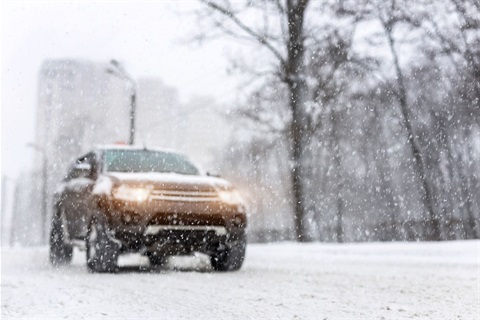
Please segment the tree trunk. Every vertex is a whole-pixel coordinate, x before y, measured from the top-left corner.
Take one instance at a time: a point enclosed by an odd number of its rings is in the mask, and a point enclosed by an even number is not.
[[[468,127],[467,132],[468,132],[467,137],[468,141],[467,146],[467,153],[469,160],[469,165],[466,169],[470,172],[474,172],[473,174],[468,175],[470,184],[469,185],[468,202],[467,202],[469,210],[469,224],[473,231],[474,239],[480,239],[480,226],[478,214],[475,218],[474,211],[474,204],[473,204],[475,200],[474,195],[477,194],[477,212],[480,204],[478,201],[480,199],[478,190],[477,192],[473,191],[478,189],[478,172],[479,174],[478,167],[476,168],[471,165],[474,160],[473,152],[474,153],[472,144],[471,139],[471,127]],[[477,169],[476,173],[475,169]]]
[[[398,98],[401,109],[402,120],[407,132],[409,145],[413,156],[414,171],[421,183],[424,194],[422,198],[423,205],[427,211],[429,222],[427,226],[427,240],[441,240],[441,232],[440,228],[439,217],[435,214],[432,193],[428,180],[425,166],[412,124],[407,100],[407,96],[402,73],[399,62],[392,33],[392,27],[384,24],[384,28],[387,36],[390,49],[393,58],[397,81],[398,87]]]
[[[331,114],[331,139],[333,146],[333,150],[334,154],[333,156],[334,174],[336,186],[335,194],[337,195],[336,207],[336,234],[337,242],[344,243],[343,213],[344,207],[343,194],[344,184],[342,172],[341,156],[340,151],[340,137],[338,133],[339,117],[336,110],[332,109]]]
[[[382,151],[380,161],[377,156],[374,160],[375,166],[377,170],[381,187],[381,195],[385,196],[387,204],[388,214],[390,221],[391,228],[389,234],[390,240],[400,240],[399,226],[398,221],[401,213],[400,206],[396,203],[392,178],[392,174],[387,150],[388,143],[386,140],[384,126],[380,120],[384,115],[380,115],[378,108],[378,106],[374,106],[373,109],[375,119],[377,119],[373,125],[377,134],[373,137],[368,137],[371,139],[375,139],[371,146],[371,150],[375,150],[376,147],[373,144],[377,144],[377,148],[380,147]]]
[[[304,12],[308,1],[300,1],[296,3],[292,0],[287,1],[288,29],[288,55],[285,67],[285,82],[287,83],[290,95],[289,105],[292,113],[292,119],[290,127],[290,139],[292,150],[292,162],[291,175],[293,192],[295,233],[296,239],[301,242],[306,241],[307,231],[304,220],[305,216],[305,192],[303,182],[306,176],[304,170],[303,155],[308,143],[306,123],[307,123],[304,109],[304,105],[307,97],[307,85],[303,76],[305,71],[304,58],[304,45],[303,24]]]
[[[467,173],[472,172],[469,164],[470,164],[472,160],[471,156],[470,143],[469,141],[470,137],[470,131],[467,127],[463,136],[463,141],[467,141],[467,150],[461,150],[459,153],[459,157],[458,162],[459,166],[458,170],[460,177],[460,190],[461,190],[464,215],[465,237],[467,239],[475,239],[479,237],[477,230],[477,220],[474,214],[473,203],[473,185],[471,182],[471,176],[473,175]]]

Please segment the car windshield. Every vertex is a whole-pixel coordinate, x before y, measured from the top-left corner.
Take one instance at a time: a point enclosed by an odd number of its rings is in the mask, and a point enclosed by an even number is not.
[[[105,160],[105,170],[108,172],[155,172],[164,173],[168,172],[191,175],[199,175],[199,170],[184,156],[179,154],[167,152],[146,150],[106,150],[104,158]]]

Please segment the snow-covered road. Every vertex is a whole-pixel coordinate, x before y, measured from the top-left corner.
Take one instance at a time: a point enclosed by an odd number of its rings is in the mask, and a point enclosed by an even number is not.
[[[432,319],[480,319],[480,241],[424,243],[316,244],[283,243],[266,245],[249,245],[245,265],[238,273],[213,273],[204,257],[172,259],[165,270],[153,270],[125,267],[117,274],[89,274],[84,264],[83,253],[77,251],[72,265],[56,270],[47,263],[47,248],[3,248],[1,252],[1,313],[3,319],[40,319],[244,319]],[[121,262],[125,266],[140,261],[138,257],[124,257]]]

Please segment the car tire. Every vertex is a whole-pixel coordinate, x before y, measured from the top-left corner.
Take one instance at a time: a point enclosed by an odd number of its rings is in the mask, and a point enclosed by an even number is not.
[[[73,254],[73,249],[71,245],[66,244],[66,237],[62,220],[61,212],[58,209],[52,220],[50,236],[49,241],[49,259],[51,264],[56,267],[63,265],[69,264],[71,262]]]
[[[88,270],[92,272],[115,272],[118,270],[117,261],[120,249],[119,243],[111,238],[109,229],[106,223],[97,218],[93,217],[90,222],[87,230],[86,247],[86,258]]]
[[[223,249],[218,251],[212,255],[210,260],[212,267],[215,271],[235,271],[240,269],[243,263],[245,257],[246,247],[246,237],[243,232],[241,235],[237,237],[236,241],[227,246]]]

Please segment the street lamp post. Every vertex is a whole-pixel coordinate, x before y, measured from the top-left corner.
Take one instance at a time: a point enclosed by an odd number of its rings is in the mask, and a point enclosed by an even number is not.
[[[106,72],[118,77],[127,81],[130,87],[130,120],[129,143],[131,145],[133,145],[135,140],[135,131],[136,109],[136,93],[137,89],[136,82],[126,71],[122,65],[116,60],[112,59],[108,68],[107,66]]]
[[[48,198],[47,200],[48,195],[47,188],[48,187],[47,180],[48,179],[47,174],[47,156],[44,149],[37,145],[32,143],[28,143],[27,146],[32,148],[36,151],[42,154],[42,193],[41,216],[41,243],[44,244],[46,243],[47,215],[47,204]]]
[[[132,88],[131,99],[130,119],[130,129],[129,140],[129,144],[132,145],[134,144],[135,134],[135,128],[136,108],[136,90]]]

